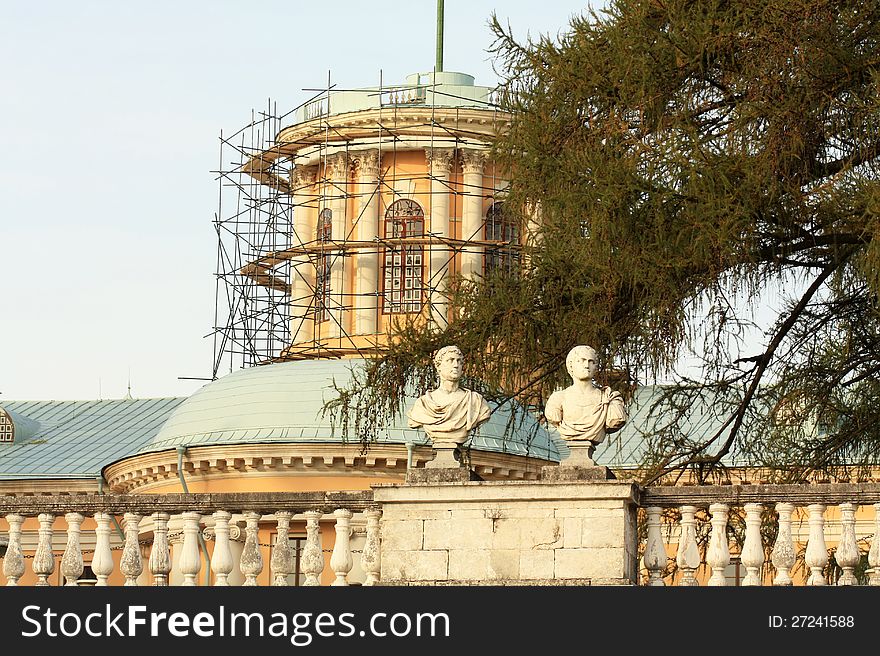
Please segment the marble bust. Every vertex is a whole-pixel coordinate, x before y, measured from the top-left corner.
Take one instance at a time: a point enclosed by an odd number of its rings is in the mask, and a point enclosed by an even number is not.
[[[593,381],[598,369],[598,358],[595,350],[589,346],[579,345],[571,349],[566,360],[567,371],[573,380],[573,384],[552,394],[546,404],[544,414],[549,424],[556,429],[571,447],[586,447],[588,464],[592,464],[591,458],[594,448],[604,440],[607,434],[619,430],[628,419],[625,405],[621,394],[608,387],[597,386]]]
[[[418,398],[408,413],[408,423],[411,428],[422,427],[429,438],[435,443],[457,446],[465,442],[472,430],[489,419],[491,411],[484,398],[479,393],[459,387],[463,361],[462,353],[457,346],[446,346],[436,352],[433,359],[436,370],[440,380],[439,386]]]

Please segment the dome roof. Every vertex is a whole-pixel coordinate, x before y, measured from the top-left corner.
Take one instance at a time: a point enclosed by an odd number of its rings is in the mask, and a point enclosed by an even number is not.
[[[182,446],[203,446],[223,444],[285,443],[343,443],[339,430],[334,431],[329,416],[321,416],[324,404],[335,396],[333,384],[343,387],[350,381],[353,367],[362,366],[363,360],[303,360],[259,366],[238,370],[203,386],[175,409],[153,439],[141,449],[141,453],[154,452]],[[512,413],[509,405],[494,408],[492,416],[471,438],[471,447],[477,450],[530,456],[546,460],[560,461],[560,449],[555,439],[528,413],[517,413],[518,425],[506,435]],[[378,438],[379,443],[425,443],[423,431],[408,428],[405,415],[400,413]],[[415,399],[406,402],[407,409]]]

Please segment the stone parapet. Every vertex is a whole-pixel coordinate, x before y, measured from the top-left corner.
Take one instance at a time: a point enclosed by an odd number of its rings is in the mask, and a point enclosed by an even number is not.
[[[402,487],[374,486],[374,501],[383,508],[382,527],[383,550],[381,579],[384,585],[548,585],[634,585],[637,581],[638,543],[635,518],[640,489],[632,481],[585,480],[581,481],[503,483],[474,481],[438,483],[411,483]]]

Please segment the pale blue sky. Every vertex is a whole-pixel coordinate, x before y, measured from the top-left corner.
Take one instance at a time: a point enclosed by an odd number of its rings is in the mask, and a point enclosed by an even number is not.
[[[435,0],[361,2],[154,0],[150,2],[60,1],[4,2],[0,33],[0,400],[118,398],[125,394],[129,373],[134,397],[189,395],[205,383],[178,377],[210,377],[213,355],[212,338],[216,241],[212,223],[219,189],[211,171],[218,167],[219,133],[237,130],[271,98],[281,111],[297,106],[311,94],[302,90],[325,86],[329,74],[342,87],[377,85],[381,69],[384,83],[402,82],[408,73],[431,71],[435,54]],[[496,83],[487,51],[493,39],[486,23],[493,10],[521,37],[564,30],[571,15],[583,12],[588,2],[569,0],[446,0],[444,70],[471,73],[479,86]]]

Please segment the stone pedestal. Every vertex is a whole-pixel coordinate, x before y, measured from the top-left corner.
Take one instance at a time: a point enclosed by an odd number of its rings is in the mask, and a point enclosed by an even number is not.
[[[474,481],[374,486],[374,499],[383,509],[381,579],[383,585],[636,585],[638,569],[638,542],[636,524],[638,486],[630,481]]]
[[[432,469],[453,469],[460,468],[461,464],[459,460],[456,456],[456,450],[459,445],[454,442],[434,442],[433,447],[435,455],[434,459],[425,463],[425,468]]]

